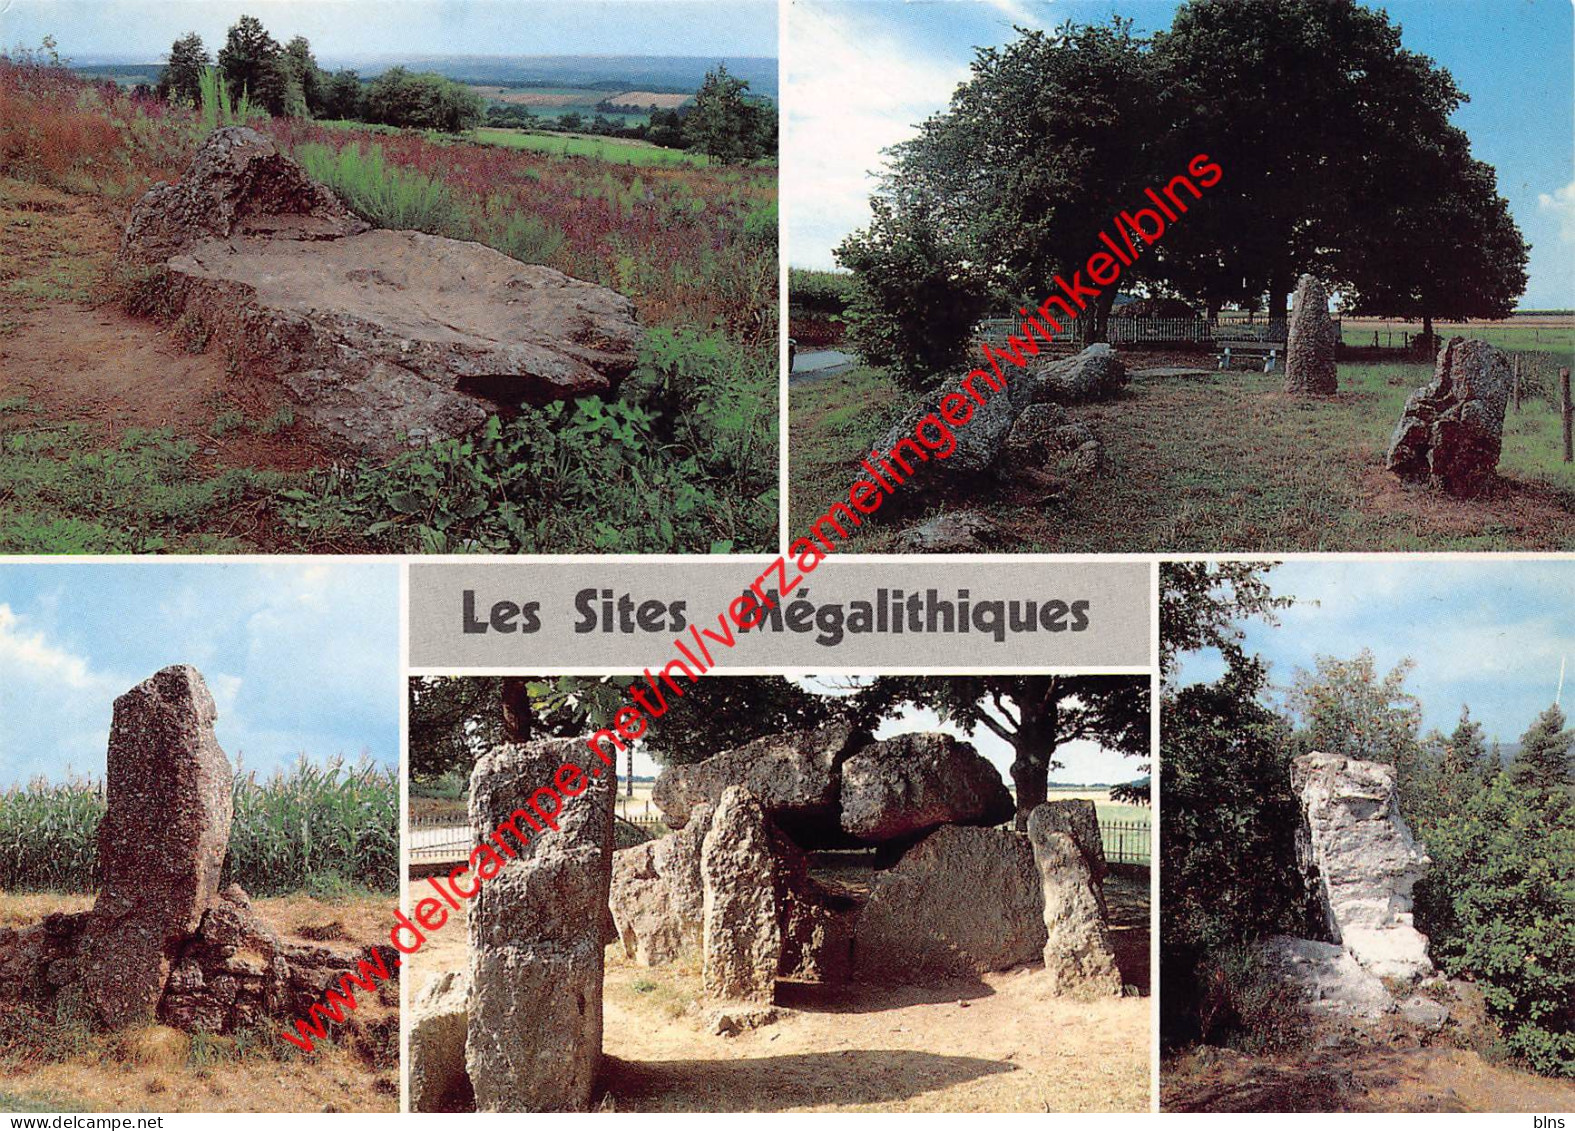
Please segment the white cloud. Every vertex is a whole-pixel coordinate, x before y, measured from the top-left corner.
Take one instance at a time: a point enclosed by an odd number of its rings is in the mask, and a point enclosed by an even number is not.
[[[869,219],[868,197],[877,184],[870,173],[882,165],[881,150],[912,136],[918,123],[944,106],[969,69],[963,63],[917,55],[912,47],[858,17],[858,5],[827,5],[799,2],[789,7],[789,27],[783,67],[789,91],[781,157],[783,199],[788,218],[789,260],[797,266],[834,267],[830,249]]]
[[[58,682],[76,690],[92,686],[95,681],[86,660],[62,648],[49,644],[42,631],[29,631],[22,626],[22,619],[6,604],[0,604],[0,669],[25,672],[31,678]]]
[[[9,605],[0,603],[0,785],[42,774],[58,780],[68,766],[75,773],[101,772],[110,718],[107,704],[118,686],[117,677],[94,669],[89,660],[60,644]]]
[[[1560,240],[1565,243],[1575,243],[1575,180],[1552,193],[1539,193],[1538,204],[1540,210],[1553,214],[1560,222]]]

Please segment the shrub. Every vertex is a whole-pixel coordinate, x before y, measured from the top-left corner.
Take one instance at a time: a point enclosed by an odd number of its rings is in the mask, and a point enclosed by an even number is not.
[[[1270,1053],[1298,1046],[1306,1041],[1310,1025],[1297,988],[1269,967],[1256,945],[1232,945],[1208,954],[1199,965],[1198,980],[1201,990],[1198,1008],[1199,1036],[1207,1043],[1232,1047],[1248,1053]]]
[[[312,178],[334,188],[351,210],[377,227],[396,229],[413,229],[431,234],[460,238],[469,237],[469,228],[449,189],[437,178],[386,165],[381,145],[345,146],[337,151],[325,145],[310,143],[297,146],[292,155]]]

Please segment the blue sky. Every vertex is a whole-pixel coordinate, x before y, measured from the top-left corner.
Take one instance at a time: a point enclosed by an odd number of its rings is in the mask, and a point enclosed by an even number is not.
[[[297,34],[305,35],[324,64],[381,55],[566,55],[775,56],[778,19],[776,4],[757,0],[349,0],[0,0],[0,44],[36,44],[43,34],[55,34],[64,53],[81,62],[105,55],[142,61],[163,58],[176,36],[196,29],[212,50],[223,44],[226,29],[242,14],[256,15],[281,41]]]
[[[831,250],[847,233],[868,221],[867,199],[880,150],[912,135],[914,125],[943,108],[978,46],[1000,45],[1014,38],[1013,25],[1052,28],[1066,19],[1102,23],[1114,12],[1134,19],[1140,33],[1167,27],[1177,5],[1170,0],[941,0],[901,3],[896,0],[793,0],[784,51],[786,125],[782,161],[790,263],[806,267],[832,267]],[[1572,77],[1572,8],[1569,0],[1393,0],[1382,5],[1403,28],[1402,43],[1446,67],[1472,99],[1456,113],[1455,122],[1471,136],[1475,156],[1497,167],[1499,188],[1532,248],[1526,308],[1575,307],[1575,81]]]
[[[1302,561],[1283,564],[1268,576],[1275,594],[1295,596],[1299,603],[1279,615],[1279,628],[1248,620],[1246,648],[1269,661],[1271,682],[1284,688],[1299,669],[1311,669],[1318,654],[1349,658],[1368,647],[1385,673],[1406,656],[1418,663],[1407,685],[1423,704],[1425,728],[1451,729],[1465,703],[1491,739],[1513,743],[1559,692],[1560,661],[1569,661],[1561,703],[1569,714],[1575,713],[1575,561],[1393,559],[1354,561]],[[1186,656],[1177,674],[1181,684],[1216,678],[1224,668],[1216,652]]]
[[[40,775],[58,780],[66,771],[102,775],[113,699],[166,665],[185,662],[201,670],[218,705],[217,737],[233,763],[241,756],[247,768],[267,771],[292,761],[302,750],[314,758],[342,754],[353,761],[364,749],[380,762],[397,765],[400,694],[398,573],[393,562],[284,562],[264,564],[128,563],[114,564],[0,564],[0,788]]]

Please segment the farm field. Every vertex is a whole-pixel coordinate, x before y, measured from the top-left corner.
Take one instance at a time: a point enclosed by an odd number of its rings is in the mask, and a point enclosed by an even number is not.
[[[1074,478],[1048,466],[1042,479],[1002,481],[944,500],[915,491],[906,512],[856,530],[845,546],[855,552],[889,552],[901,526],[942,510],[981,508],[1004,528],[1010,549],[1047,552],[1220,552],[1477,550],[1554,550],[1575,547],[1575,468],[1562,462],[1558,412],[1546,389],[1533,391],[1507,419],[1498,485],[1485,497],[1463,501],[1404,485],[1382,466],[1388,443],[1407,396],[1432,376],[1430,363],[1340,363],[1340,393],[1324,400],[1303,400],[1282,393],[1283,374],[1232,372],[1189,378],[1135,378],[1119,399],[1073,410],[1102,440],[1113,466],[1095,478]],[[912,398],[881,370],[861,368],[790,389],[790,528],[804,529],[836,498],[845,498],[854,467]],[[1122,355],[1132,369],[1168,363],[1162,356],[1131,351]]]
[[[1528,313],[1502,321],[1434,322],[1434,334],[1444,339],[1454,336],[1475,337],[1504,350],[1532,350],[1563,354],[1575,358],[1575,315]],[[1342,339],[1346,345],[1361,347],[1373,345],[1375,331],[1379,336],[1379,344],[1385,347],[1402,345],[1402,334],[1419,335],[1423,329],[1420,322],[1351,317],[1341,319]]]
[[[711,170],[664,150],[597,139],[543,138],[568,154],[349,124],[275,119],[254,122],[374,224],[478,241],[511,256],[615,289],[631,299],[647,335],[636,368],[612,396],[544,406],[499,405],[498,421],[477,440],[441,440],[383,463],[366,460],[298,418],[276,382],[236,367],[204,337],[140,311],[113,263],[129,206],[153,183],[177,179],[208,130],[196,114],[91,87],[62,69],[0,62],[0,144],[32,157],[7,165],[0,184],[0,552],[728,552],[766,549],[776,538],[776,171],[773,165]]]

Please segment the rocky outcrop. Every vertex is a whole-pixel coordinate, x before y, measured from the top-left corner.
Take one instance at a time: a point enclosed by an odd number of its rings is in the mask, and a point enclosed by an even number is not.
[[[689,811],[689,819],[680,831],[615,852],[611,882],[610,906],[618,936],[626,955],[645,967],[672,963],[687,952],[698,952],[702,942],[704,911],[701,848],[710,825],[713,806],[702,802]]]
[[[1434,484],[1451,494],[1466,496],[1480,494],[1492,484],[1501,452],[1504,417],[1512,376],[1508,360],[1501,351],[1481,340],[1453,338],[1439,352],[1432,381],[1410,395],[1393,435],[1387,455],[1387,468],[1404,480]]]
[[[179,183],[155,186],[134,207],[119,254],[122,268],[161,271],[161,306],[202,328],[239,363],[279,381],[310,420],[356,449],[375,455],[395,454],[409,443],[463,434],[483,423],[499,401],[537,403],[610,392],[633,367],[642,334],[628,298],[540,266],[527,266],[478,244],[406,231],[369,231],[261,134],[245,127],[227,127],[209,136]]]
[[[906,734],[868,745],[842,764],[841,828],[865,844],[917,837],[945,824],[995,826],[1011,819],[1015,807],[998,771],[970,745],[944,733]]]
[[[459,1112],[474,1110],[474,1095],[466,1067],[466,1045],[468,1026],[468,978],[464,972],[448,971],[430,975],[411,1005],[409,1023],[409,1066],[410,1110],[417,1112]]]
[[[1287,334],[1285,392],[1295,394],[1329,395],[1338,391],[1336,355],[1338,344],[1338,330],[1328,311],[1328,296],[1321,282],[1308,273],[1300,277],[1294,296]]]
[[[833,723],[816,729],[769,736],[693,764],[669,766],[663,770],[653,788],[652,798],[670,828],[684,828],[695,806],[705,802],[716,804],[729,786],[740,786],[755,797],[778,825],[805,845],[816,845],[837,831],[841,763],[849,754],[872,741],[869,735],[845,724]]]
[[[469,910],[469,999],[466,1059],[478,1111],[538,1112],[587,1110],[601,1057],[604,938],[613,853],[613,775],[586,776],[586,790],[563,805],[556,830],[547,829],[516,848],[499,873],[483,883]],[[469,820],[477,841],[485,841],[500,824],[525,808],[534,792],[553,779],[561,764],[582,762],[584,743],[573,738],[497,747],[477,760],[470,781]]]
[[[1046,363],[1033,372],[1031,378],[1014,381],[1012,388],[1012,398],[1019,411],[1029,404],[1050,403],[1062,405],[1086,403],[1110,399],[1120,394],[1128,382],[1125,366],[1109,343],[1097,343],[1088,346],[1074,356]]]
[[[1028,838],[1009,830],[943,826],[907,851],[895,866],[874,876],[867,901],[853,920],[855,979],[881,983],[925,982],[934,978],[971,977],[1041,960],[1047,939],[1040,880]]]
[[[1396,807],[1394,767],[1326,753],[1311,753],[1294,759],[1291,784],[1300,801],[1304,823],[1298,833],[1298,855],[1321,908],[1331,940],[1342,945],[1364,967],[1380,977],[1412,980],[1434,972],[1427,955],[1428,939],[1412,925],[1412,891],[1429,862]]]
[[[1040,878],[1047,937],[1043,953],[1045,968],[1054,992],[1121,995],[1122,980],[1109,935],[1108,914],[1101,883],[1107,870],[1093,801],[1071,800],[1041,804],[1030,815],[1027,832]]]
[[[1336,944],[1276,935],[1264,941],[1261,950],[1270,965],[1285,980],[1298,989],[1303,1003],[1311,1012],[1372,1021],[1392,1012],[1397,1008],[1395,1001],[1378,976],[1366,969],[1344,948]]]
[[[287,1022],[306,1014],[328,988],[367,963],[385,972],[377,996],[397,999],[397,956],[386,946],[366,953],[283,940],[254,914],[247,894],[237,885],[217,888],[231,828],[232,770],[212,731],[218,712],[199,672],[184,665],[164,669],[115,701],[107,766],[107,810],[98,830],[97,852],[104,885],[90,912],[51,915],[28,929],[0,931],[0,1000],[25,1001],[48,1007],[67,989],[80,993],[99,1024],[108,1027],[161,1023],[184,1030],[229,1033],[273,1018]],[[351,1030],[362,1023],[354,1016],[336,1030]]]

